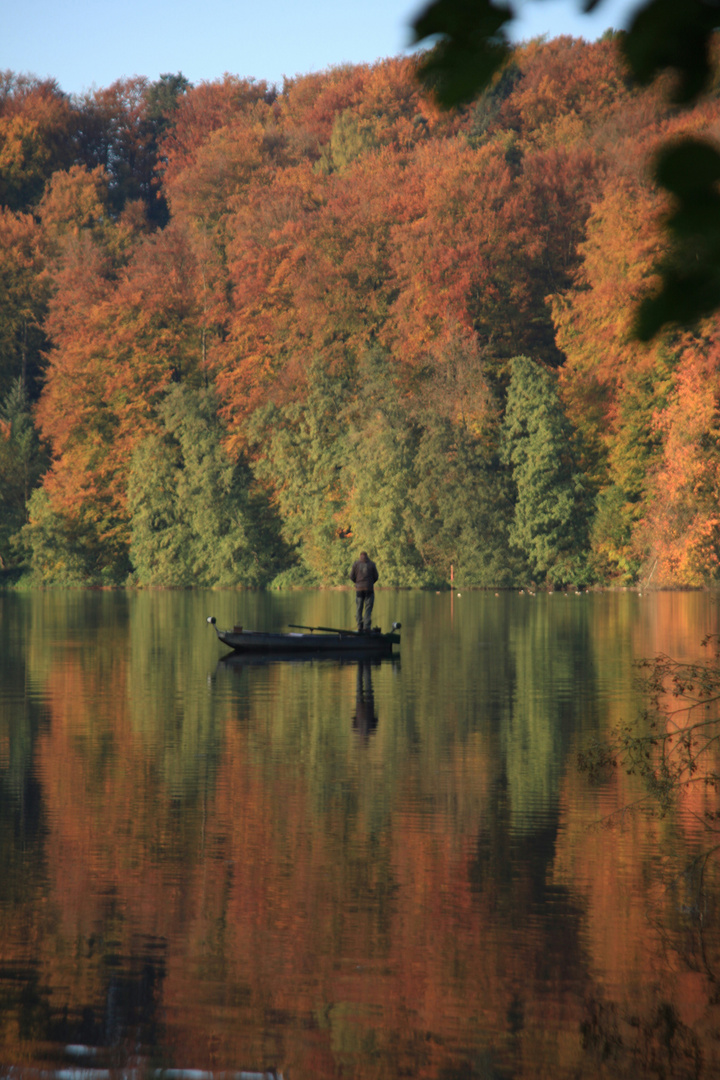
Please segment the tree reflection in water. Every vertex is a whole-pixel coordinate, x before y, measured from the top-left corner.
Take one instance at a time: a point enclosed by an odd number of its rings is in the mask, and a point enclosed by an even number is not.
[[[466,597],[451,613],[446,597],[402,594],[395,599],[405,625],[402,666],[388,662],[218,663],[217,642],[206,635],[207,596],[168,594],[4,597],[0,636],[0,1067],[22,1065],[16,1076],[55,1076],[75,1044],[83,1066],[124,1070],[195,1069],[230,1077],[243,1067],[323,1080],[469,1077],[566,1080],[712,1076],[718,1062],[718,868],[714,854],[692,864],[707,846],[697,817],[716,808],[710,788],[682,811],[621,817],[618,828],[596,827],[638,795],[637,779],[619,769],[592,782],[575,764],[586,736],[606,734],[641,705],[632,690],[631,658],[697,641],[703,597]],[[241,604],[257,625],[335,624],[343,596],[249,596]],[[239,599],[216,594],[211,602],[231,621]]]

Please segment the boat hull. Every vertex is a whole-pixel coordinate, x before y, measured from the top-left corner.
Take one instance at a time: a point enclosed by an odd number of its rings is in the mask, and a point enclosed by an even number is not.
[[[385,634],[372,632],[366,635],[351,633],[274,633],[222,630],[215,627],[218,639],[236,653],[251,655],[283,655],[288,656],[309,655],[318,656],[327,655],[338,656],[351,655],[355,658],[385,656],[392,655],[393,645],[400,643],[400,635],[393,633]]]

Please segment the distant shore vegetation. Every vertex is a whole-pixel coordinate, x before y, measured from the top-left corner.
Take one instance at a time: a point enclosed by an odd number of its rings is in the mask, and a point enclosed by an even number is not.
[[[632,83],[612,33],[592,44],[566,37],[520,45],[489,89],[465,107],[445,113],[420,87],[414,58],[337,68],[273,85],[232,76],[193,86],[180,74],[124,80],[75,98],[50,81],[4,72],[0,77],[0,562],[7,581],[43,586],[325,586],[343,583],[359,549],[371,551],[386,585],[439,588],[451,580],[467,586],[704,586],[720,583],[720,316],[640,342],[632,334],[638,303],[657,284],[656,267],[665,254],[668,199],[652,182],[652,155],[676,135],[716,138],[720,132],[718,87],[680,115],[660,84],[644,89]]]

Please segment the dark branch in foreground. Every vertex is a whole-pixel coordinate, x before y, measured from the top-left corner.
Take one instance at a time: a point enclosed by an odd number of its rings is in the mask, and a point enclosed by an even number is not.
[[[713,655],[704,661],[680,662],[664,654],[638,664],[642,674],[641,686],[647,696],[648,705],[634,721],[619,725],[608,739],[596,741],[578,756],[579,768],[594,779],[600,779],[619,767],[629,775],[636,775],[644,781],[647,792],[632,806],[664,814],[674,807],[688,790],[699,785],[716,790],[720,783],[720,640],[717,635],[708,635],[701,644],[713,647]],[[708,830],[720,832],[720,810],[706,810],[701,821]]]

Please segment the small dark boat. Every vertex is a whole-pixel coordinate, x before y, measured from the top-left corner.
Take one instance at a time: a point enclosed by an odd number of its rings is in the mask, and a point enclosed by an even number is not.
[[[363,633],[326,627],[290,626],[294,633],[246,631],[242,626],[236,626],[231,630],[222,630],[217,627],[215,617],[211,615],[206,621],[214,626],[218,639],[238,654],[271,655],[293,657],[300,655],[322,656],[326,655],[339,656],[350,655],[354,658],[388,656],[392,655],[394,644],[400,644],[399,623],[394,623],[390,634],[377,629]]]

